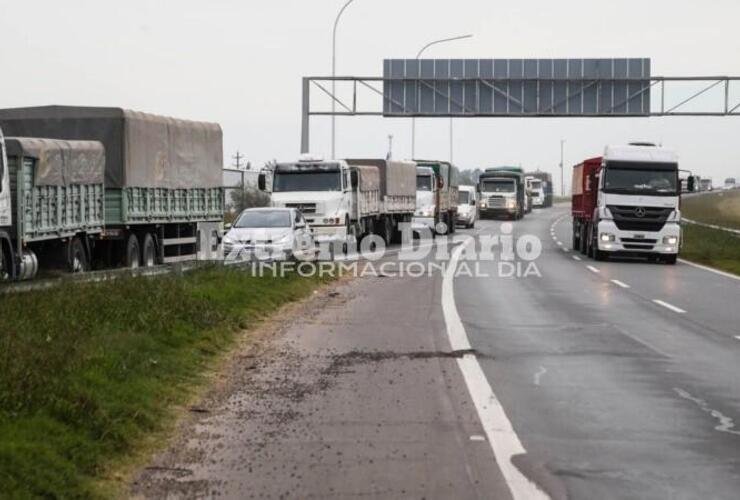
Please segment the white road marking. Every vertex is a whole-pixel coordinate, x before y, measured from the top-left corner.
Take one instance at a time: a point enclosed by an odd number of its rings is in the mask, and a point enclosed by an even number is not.
[[[622,288],[627,289],[631,288],[630,285],[628,285],[625,283],[615,279],[612,279],[611,282],[618,286]]]
[[[563,245],[563,243],[559,241],[555,242],[557,243],[557,245],[562,247]]]
[[[567,247],[563,247],[562,250],[566,253],[568,253],[570,251]]]
[[[659,305],[677,313],[682,314],[686,313],[686,311],[673,305],[663,301],[662,300],[654,299],[653,302]]]
[[[700,269],[729,278],[736,280],[740,280],[740,276],[739,276],[726,272],[707,266],[702,265],[683,259],[678,259],[682,263],[687,264],[693,267]]]
[[[711,408],[705,400],[693,396],[686,391],[680,388],[674,388],[674,391],[681,397],[694,403],[703,411],[709,414],[719,422],[714,428],[715,430],[736,435],[740,435],[740,431],[734,429],[735,425],[733,419],[723,414],[717,410]]]
[[[598,268],[594,267],[595,266],[588,265],[587,268],[588,269],[592,272],[597,274],[601,272]]]
[[[737,340],[740,340],[740,335],[737,335],[733,337]]]
[[[492,389],[475,355],[468,354],[456,360],[460,369],[495,457],[497,463],[512,495],[515,500],[536,499],[548,499],[549,497],[524,475],[519,470],[512,462],[512,457],[526,453],[526,452],[502,406]],[[457,263],[461,254],[470,241],[466,241],[452,252],[450,264],[445,273],[442,286],[442,310],[452,351],[470,349],[470,344],[455,303],[453,282]]]
[[[485,441],[485,436],[479,435],[471,435],[469,439],[471,440],[469,441],[477,441],[475,442]]]
[[[582,260],[581,257],[577,256],[578,255],[573,255],[572,258],[577,261],[581,261]]]

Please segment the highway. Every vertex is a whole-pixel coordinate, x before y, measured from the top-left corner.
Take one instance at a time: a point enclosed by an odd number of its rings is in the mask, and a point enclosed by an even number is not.
[[[740,482],[740,280],[681,262],[676,267],[635,261],[594,262],[570,250],[570,222],[566,206],[535,212],[514,223],[514,236],[535,235],[542,241],[542,255],[534,261],[539,275],[516,278],[498,276],[498,261],[477,263],[484,277],[446,271],[427,276],[396,276],[389,272],[343,281],[270,324],[260,351],[237,354],[221,381],[185,423],[175,444],[136,477],[131,493],[142,497],[183,496],[218,496],[226,498],[614,498],[737,498]],[[500,234],[504,222],[487,220],[460,234],[483,236]],[[453,263],[464,254],[465,243],[454,246]]]

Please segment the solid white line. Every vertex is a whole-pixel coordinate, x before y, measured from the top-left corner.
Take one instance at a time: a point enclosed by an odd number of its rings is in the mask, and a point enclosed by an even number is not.
[[[678,313],[682,314],[687,312],[686,311],[682,309],[661,300],[655,299],[654,298],[653,302],[677,313]]]
[[[577,261],[581,261],[582,260],[581,257],[577,256],[578,255],[573,255],[572,258]]]
[[[512,462],[512,457],[526,453],[526,452],[502,406],[492,389],[475,355],[468,354],[456,360],[461,371],[495,458],[514,500],[537,499],[548,499],[549,497],[524,475],[519,470]],[[442,309],[452,350],[470,349],[470,344],[455,303],[453,282],[457,263],[461,254],[470,241],[467,241],[453,251],[449,266],[444,275],[442,287]]]
[[[600,270],[594,266],[588,265],[587,268],[594,273],[600,273]]]
[[[485,436],[479,435],[472,435],[469,437],[470,441],[485,441]]]
[[[736,335],[734,338],[737,340],[740,340],[740,335]]]
[[[615,279],[612,279],[611,282],[618,286],[622,288],[627,289],[631,288],[630,286],[625,283]]]
[[[680,263],[684,263],[696,268],[700,269],[729,278],[736,280],[740,280],[740,276],[739,276],[726,272],[707,266],[699,264],[683,259],[679,259]]]

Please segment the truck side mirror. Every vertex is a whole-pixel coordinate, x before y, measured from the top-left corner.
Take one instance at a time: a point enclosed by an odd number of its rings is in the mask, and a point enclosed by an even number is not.
[[[438,189],[443,189],[445,184],[444,183],[444,179],[440,176],[441,177],[437,177],[437,185]]]
[[[696,188],[696,181],[694,176],[689,176],[688,179],[687,184],[687,188],[688,192],[694,192]]]
[[[261,192],[266,190],[266,177],[264,173],[260,173],[258,177],[258,188]]]
[[[357,170],[352,170],[350,175],[352,188],[355,189],[357,188],[359,183],[358,172]]]

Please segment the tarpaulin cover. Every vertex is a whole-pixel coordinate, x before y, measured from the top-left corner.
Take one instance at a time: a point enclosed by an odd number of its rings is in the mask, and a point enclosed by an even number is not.
[[[356,166],[358,172],[359,182],[359,189],[361,192],[378,191],[380,183],[378,169],[368,166]]]
[[[73,184],[102,184],[104,179],[105,165],[105,150],[101,142],[93,141],[72,141],[30,138],[18,138],[8,137],[6,141],[6,150],[9,157],[32,158],[37,161],[34,176],[34,184],[38,186],[61,186]]]
[[[355,165],[373,166],[378,168],[380,175],[380,188],[381,196],[416,196],[416,163],[409,161],[396,161],[381,159],[347,159],[348,164]]]
[[[70,107],[64,105],[0,110],[0,126],[7,135],[74,140],[93,140],[103,142],[106,154],[105,185],[110,188],[137,187],[190,188],[197,187],[209,188],[221,186],[223,161],[222,132],[219,124],[181,120],[116,108]]]

